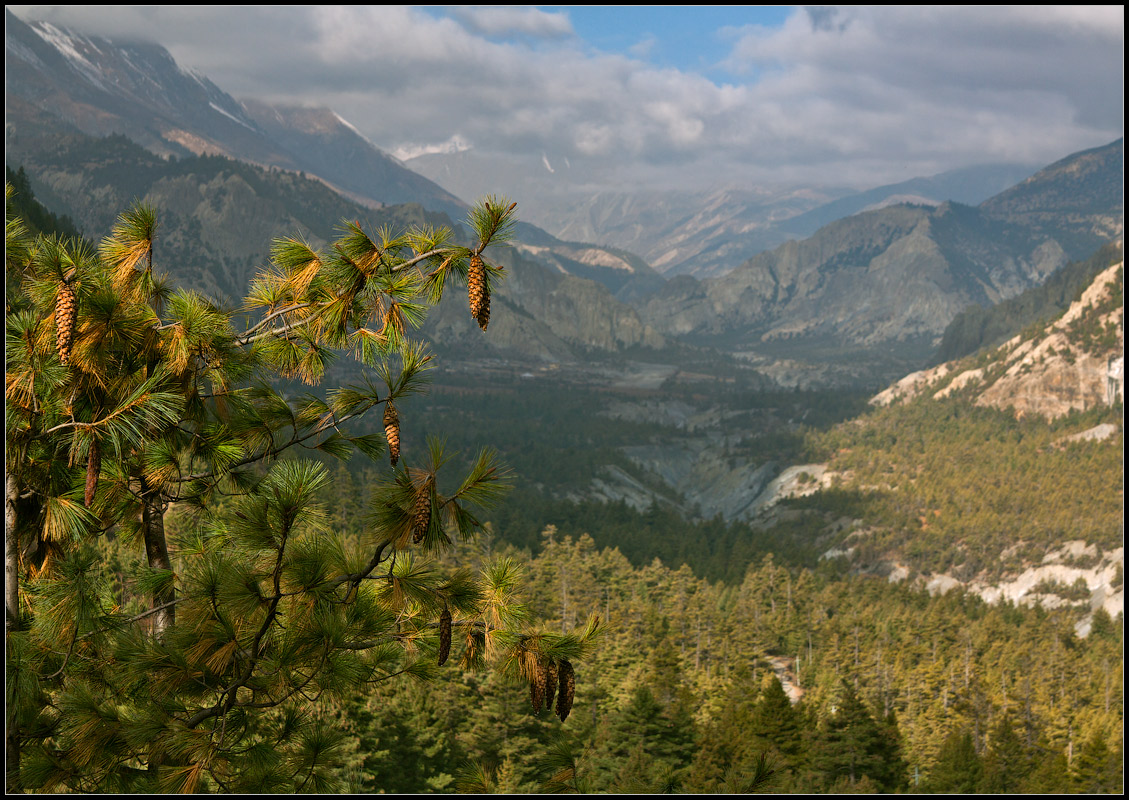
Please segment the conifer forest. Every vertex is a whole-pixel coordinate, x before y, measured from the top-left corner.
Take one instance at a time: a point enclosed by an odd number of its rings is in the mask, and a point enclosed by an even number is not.
[[[521,211],[509,198],[488,197],[474,205],[464,226],[370,227],[345,219],[328,245],[281,237],[237,304],[228,305],[181,285],[162,248],[160,214],[139,202],[122,210],[109,235],[95,243],[33,201],[29,187],[10,174],[6,208],[6,789],[26,793],[1121,793],[1123,789],[1123,618],[1097,608],[1081,633],[1091,594],[1084,586],[1057,586],[1059,604],[990,603],[965,588],[929,592],[921,582],[856,569],[828,543],[876,558],[893,549],[912,554],[919,575],[1007,570],[1067,539],[1122,546],[1122,438],[1061,444],[1067,434],[1121,420],[1121,403],[1050,421],[974,405],[958,393],[874,409],[861,391],[785,390],[732,377],[725,362],[695,364],[717,378],[711,385],[665,383],[660,400],[716,404],[761,426],[759,436],[725,445],[732,461],[756,454],[780,464],[823,464],[850,479],[780,501],[770,525],[706,514],[644,473],[623,449],[672,435],[654,420],[615,418],[604,412],[629,394],[555,377],[488,374],[457,349],[429,346],[419,329],[438,304],[455,306],[488,338],[492,299],[510,276],[502,258]],[[648,507],[581,494],[608,465],[668,500]]]

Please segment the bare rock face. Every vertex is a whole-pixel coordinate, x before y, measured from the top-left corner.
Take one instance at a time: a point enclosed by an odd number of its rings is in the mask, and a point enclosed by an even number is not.
[[[1051,418],[1112,403],[1124,397],[1123,346],[1124,341],[1122,283],[1123,264],[1119,263],[1101,272],[1081,297],[1056,321],[1034,337],[1019,335],[1002,345],[988,364],[962,370],[959,362],[952,362],[907,376],[872,399],[872,404],[883,405],[908,399],[928,390],[937,399],[974,386],[975,404],[1003,409],[1012,408],[1019,417],[1033,414]]]
[[[1096,310],[1107,304],[1117,289],[1118,276],[1124,268],[1122,263],[1106,269],[1042,338],[1026,342],[1011,340],[1004,347],[1012,346],[1006,357],[1007,371],[980,395],[976,404],[1000,408],[1013,407],[1018,415],[1035,414],[1051,418],[1113,402],[1115,398],[1124,396],[1123,357],[1123,303],[1103,313]],[[1071,332],[1084,326],[1115,331],[1115,347],[1091,349],[1082,345]]]

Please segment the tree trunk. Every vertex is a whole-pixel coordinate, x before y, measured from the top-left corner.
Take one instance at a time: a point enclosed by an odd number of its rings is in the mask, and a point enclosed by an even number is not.
[[[142,496],[142,527],[149,568],[171,571],[172,567],[166,541],[163,514],[163,504],[159,491],[145,491]],[[151,617],[151,633],[155,636],[159,636],[174,622],[175,614],[172,603],[175,599],[175,590],[171,586],[167,589],[154,591],[151,608],[158,609]],[[147,489],[146,483],[142,481],[143,488]]]
[[[18,575],[19,561],[19,546],[16,530],[16,506],[18,498],[18,486],[15,475],[10,470],[6,476],[5,521],[5,584],[6,630],[10,632],[17,629],[19,625]]]
[[[10,471],[6,474],[5,521],[5,583],[6,633],[10,634],[19,629],[19,596],[18,592],[19,566],[19,546],[16,529],[16,505],[18,497],[18,485],[14,473]],[[6,793],[20,793],[22,789],[19,778],[20,748],[18,727],[14,718],[15,708],[6,709]]]

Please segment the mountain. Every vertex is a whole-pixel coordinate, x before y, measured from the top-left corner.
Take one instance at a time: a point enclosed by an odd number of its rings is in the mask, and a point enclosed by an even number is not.
[[[1122,242],[1118,240],[1099,249],[1095,255],[1088,259],[1072,262],[1056,272],[1043,284],[1030,288],[1019,295],[989,308],[973,305],[958,315],[946,328],[939,348],[930,366],[957,359],[986,347],[997,346],[1032,324],[1055,318],[1077,300],[1098,274],[1111,265],[1123,260]]]
[[[222,155],[256,164],[312,173],[364,204],[416,202],[461,218],[467,204],[405,167],[361,136],[351,125],[328,109],[276,108],[259,103],[240,103],[203,76],[180,68],[163,46],[144,42],[122,42],[86,36],[41,21],[28,25],[6,10],[7,113],[9,125],[22,123],[21,104],[10,102],[15,98],[73,125],[76,129],[96,137],[122,133],[159,156]]]
[[[1034,175],[1018,187],[973,207],[947,201],[937,206],[900,205],[859,213],[825,226],[808,239],[791,242],[756,256],[724,277],[696,281],[687,275],[671,281],[641,308],[642,316],[660,332],[736,352],[743,351],[823,362],[840,360],[845,350],[883,352],[907,364],[927,358],[950,321],[971,304],[990,305],[1040,283],[1071,259],[1084,259],[1123,228],[1123,209],[1120,192],[1124,143],[1120,141],[1072,156]]]
[[[590,242],[635,253],[666,277],[689,273],[699,277],[726,273],[750,255],[777,246],[795,235],[780,230],[776,223],[840,196],[842,191],[806,188],[797,189],[735,188],[707,191],[632,189],[612,191],[602,188],[603,178],[585,173],[583,165],[545,156],[539,161],[506,160],[480,155],[472,149],[423,154],[405,161],[408,166],[458,194],[468,195],[506,185],[511,193],[530,198],[523,206],[530,221],[562,240]]]
[[[9,11],[6,15],[7,77],[6,113],[8,131],[34,127],[42,132],[49,117],[90,136],[125,135],[162,159],[197,155],[219,155],[257,165],[300,173],[318,180],[353,202],[372,208],[412,202],[461,222],[469,204],[407,167],[360,134],[352,125],[330,109],[275,106],[253,100],[237,101],[203,76],[180,68],[165,49],[156,44],[112,41],[98,37],[89,37],[42,22],[24,24]],[[593,252],[591,244],[581,251],[525,223],[520,237],[548,259],[549,268],[595,280],[627,297],[648,293],[663,283],[662,278],[639,259],[621,253]],[[493,192],[519,200],[524,214],[524,200],[502,187]]]
[[[979,357],[945,363],[931,369],[910,374],[875,397],[872,403],[886,405],[929,393],[938,399],[957,393],[970,397],[976,405],[1014,411],[1018,416],[1035,415],[1054,418],[1124,401],[1123,351],[1124,313],[1123,261],[1102,270],[1072,304],[1051,325],[1028,329]]]
[[[518,162],[480,156],[472,148],[419,155],[406,161],[408,166],[463,197],[501,185],[516,187],[532,201],[525,205],[529,220],[562,239],[597,243],[637,253],[664,276],[687,274],[699,278],[720,276],[761,251],[772,249],[791,239],[809,236],[826,224],[858,212],[906,202],[933,205],[949,200],[965,204],[977,204],[1033,174],[1036,166],[1009,164],[978,165],[860,192],[823,187],[772,189],[761,187],[728,188],[709,191],[661,190],[593,190],[594,179],[582,171],[582,165],[545,156],[541,161]]]
[[[1038,166],[1017,164],[985,164],[948,171],[926,178],[914,178],[900,183],[882,186],[835,200],[782,221],[778,227],[784,232],[801,237],[811,236],[820,228],[837,220],[860,212],[873,210],[897,204],[939,205],[943,202],[950,201],[966,205],[976,205],[1015,185],[1032,174]]]
[[[1071,155],[1043,169],[1017,185],[987,200],[979,206],[988,217],[1024,224],[1036,232],[1061,240],[1068,251],[1077,252],[1095,249],[1095,242],[1104,242],[1121,236],[1123,232],[1124,202],[1124,140],[1118,139],[1110,144]]]

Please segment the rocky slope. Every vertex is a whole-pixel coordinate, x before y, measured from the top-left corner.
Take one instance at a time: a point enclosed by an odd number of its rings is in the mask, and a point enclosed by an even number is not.
[[[428,208],[461,217],[467,205],[427,179],[407,169],[355,131],[352,126],[328,109],[277,108],[254,102],[240,103],[200,74],[180,68],[166,50],[158,44],[114,41],[93,37],[40,22],[28,26],[6,10],[6,99],[17,99],[92,136],[124,135],[159,156],[221,155],[264,166],[308,172],[365,204],[418,202]],[[22,122],[23,105],[6,103],[8,125]]]
[[[1122,262],[1105,269],[1063,314],[1047,326],[1026,331],[995,349],[907,376],[874,397],[872,403],[878,406],[904,402],[926,394],[934,399],[957,397],[972,404],[1005,410],[1019,418],[1036,415],[1048,419],[1123,403],[1124,294]],[[1124,565],[1124,547],[1104,548],[1088,541],[1069,540],[1047,550],[1042,559],[1002,575],[961,577],[942,573],[919,578],[930,591],[944,591],[960,585],[992,602],[1003,600],[1051,607],[1086,600],[1091,609],[1103,608],[1113,616],[1123,612],[1124,592],[1121,576]],[[1073,443],[1121,440],[1121,425],[1106,423],[1060,436],[1051,446],[1064,449]],[[909,559],[894,558],[873,568],[888,572],[892,580],[910,575]],[[1082,635],[1089,631],[1089,615],[1081,617],[1076,630]]]
[[[967,359],[909,375],[873,398],[876,405],[885,405],[928,393],[937,399],[961,391],[979,405],[1013,409],[1018,416],[1035,415],[1051,418],[1116,402],[1124,397],[1123,350],[1123,263],[1106,268],[1063,314],[1047,328],[1016,336],[978,360],[985,363],[970,366]]]

